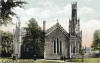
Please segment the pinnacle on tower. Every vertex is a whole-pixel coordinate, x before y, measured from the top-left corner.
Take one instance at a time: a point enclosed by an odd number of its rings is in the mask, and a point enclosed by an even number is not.
[[[59,23],[58,19],[57,18],[57,23]]]
[[[46,21],[43,21],[43,32],[45,32],[45,29]]]

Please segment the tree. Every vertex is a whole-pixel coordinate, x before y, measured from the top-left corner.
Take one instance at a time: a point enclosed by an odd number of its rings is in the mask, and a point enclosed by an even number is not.
[[[27,36],[23,37],[23,44],[24,52],[23,53],[24,55],[21,55],[25,57],[26,54],[26,57],[30,58],[32,58],[36,55],[38,57],[43,56],[44,50],[44,44],[43,37],[43,33],[40,27],[37,23],[35,19],[33,18],[32,18],[29,20],[28,27],[24,28],[26,29],[26,35]],[[29,56],[30,57],[28,57],[28,56]]]
[[[8,32],[2,32],[2,34],[1,38],[2,36],[1,41],[1,48],[2,46],[1,53],[1,57],[11,57],[13,49],[12,50],[13,41],[13,37],[12,33]]]
[[[83,48],[81,48],[80,51],[80,53],[82,57],[82,63],[84,60],[84,53],[85,53]]]
[[[99,58],[100,55],[100,30],[96,30],[94,33],[93,42],[92,47],[94,50],[98,50],[99,52],[99,54],[97,54],[95,55]],[[98,60],[98,62],[99,62],[99,61]]]
[[[2,47],[1,42],[1,35],[0,37],[0,58],[1,56]],[[0,33],[4,32],[0,30]]]
[[[93,41],[92,48],[94,48],[94,50],[100,50],[100,30],[96,30],[94,33]]]
[[[17,15],[12,11],[13,8],[18,6],[21,7],[22,7],[22,5],[26,3],[25,1],[17,0],[10,0],[4,1],[6,0],[1,0],[0,3],[0,24],[6,24],[10,22],[11,22],[12,18],[11,16]]]
[[[99,59],[100,55],[100,30],[96,30],[94,33],[94,35],[92,47],[94,50],[98,50],[99,52],[99,54],[96,54],[96,58],[97,56]]]
[[[18,6],[18,7],[22,7],[24,6],[22,5],[27,3],[25,1],[17,0],[0,0],[0,27],[2,25],[6,25],[11,22],[12,22],[12,16],[16,15],[14,16],[19,17],[11,10],[14,8]],[[0,40],[1,38],[1,31],[0,33]],[[0,49],[1,51],[1,46]]]

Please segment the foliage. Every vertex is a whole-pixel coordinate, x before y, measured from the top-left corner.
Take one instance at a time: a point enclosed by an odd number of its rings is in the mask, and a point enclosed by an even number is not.
[[[13,8],[18,6],[21,7],[22,7],[23,4],[26,4],[26,2],[19,0],[14,0],[16,1],[12,0],[7,0],[5,3],[5,0],[1,0],[0,3],[1,4],[0,7],[0,24],[6,24],[12,21],[10,20],[12,19],[11,16],[16,15],[12,10]]]
[[[100,30],[96,30],[94,33],[93,41],[92,48],[94,48],[96,50],[100,50]]]
[[[43,33],[41,29],[34,18],[32,18],[29,20],[28,27],[24,28],[26,29],[26,34],[24,38],[23,36],[23,47],[21,48],[24,48],[24,52],[22,54],[24,55],[21,55],[25,57],[26,54],[26,58],[27,57],[31,58],[35,56],[33,55],[39,56],[43,56],[44,50],[44,44],[43,37]]]
[[[81,55],[84,55],[85,51],[84,53],[84,49],[81,49],[80,52]]]
[[[82,63],[84,60],[84,54],[85,52],[83,48],[81,50],[80,48],[80,53],[82,57]]]
[[[3,57],[11,57],[12,53],[12,49],[13,37],[12,33],[8,32],[2,32],[1,39],[1,48],[2,46],[1,55]]]

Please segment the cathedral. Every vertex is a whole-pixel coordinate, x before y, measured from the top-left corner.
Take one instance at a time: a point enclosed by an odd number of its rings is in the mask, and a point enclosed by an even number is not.
[[[50,28],[46,30],[45,29],[45,22],[43,23],[43,27],[45,31],[45,44],[44,49],[45,47],[44,54],[44,58],[47,59],[60,59],[62,57],[69,58],[73,58],[74,56],[74,58],[78,56],[82,45],[82,31],[80,29],[80,21],[77,17],[77,3],[73,3],[72,6],[72,15],[70,20],[69,21],[69,33],[65,30],[64,29],[58,22],[53,26]]]

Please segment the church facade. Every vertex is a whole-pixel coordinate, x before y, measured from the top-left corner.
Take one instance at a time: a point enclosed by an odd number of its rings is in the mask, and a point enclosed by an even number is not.
[[[81,48],[82,42],[82,31],[80,29],[80,21],[77,17],[77,3],[73,3],[72,6],[72,16],[70,21],[69,19],[69,33],[64,30],[64,29],[58,22],[53,26],[47,30],[45,30],[45,24],[44,22],[44,27],[43,27],[45,31],[45,44],[44,49],[45,47],[44,54],[44,58],[47,59],[60,59],[62,57],[68,58],[72,58],[78,56]]]

